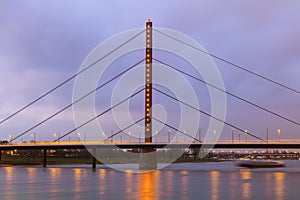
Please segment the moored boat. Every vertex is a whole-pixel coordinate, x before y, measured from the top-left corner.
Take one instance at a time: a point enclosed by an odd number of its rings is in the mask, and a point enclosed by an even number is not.
[[[281,161],[275,161],[259,160],[246,160],[248,161],[243,161],[238,163],[237,165],[240,167],[255,168],[272,168],[285,167],[285,163]]]

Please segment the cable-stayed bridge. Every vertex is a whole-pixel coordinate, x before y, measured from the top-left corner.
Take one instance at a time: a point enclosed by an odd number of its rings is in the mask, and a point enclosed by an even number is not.
[[[183,70],[178,66],[172,65],[168,62],[153,56],[152,47],[153,40],[152,35],[153,31],[162,36],[180,44],[225,63],[233,67],[271,83],[277,87],[281,87],[290,92],[300,94],[300,91],[267,77],[252,71],[225,59],[203,50],[195,46],[158,29],[152,27],[152,23],[149,19],[146,24],[146,28],[120,44],[78,72],[57,85],[34,100],[0,121],[0,125],[3,125],[14,117],[49,95],[74,79],[78,76],[93,68],[99,62],[135,40],[138,37],[145,34],[146,45],[145,46],[145,57],[100,85],[93,90],[87,93],[61,109],[20,133],[11,137],[8,144],[4,144],[0,146],[1,150],[18,149],[40,149],[44,150],[44,156],[46,160],[48,149],[93,148],[111,148],[115,147],[123,149],[134,148],[142,149],[145,155],[161,148],[213,148],[300,148],[300,141],[285,141],[280,139],[280,131],[278,128],[278,140],[271,140],[262,138],[256,134],[246,130],[238,125],[224,120],[177,98],[152,84],[152,64],[155,62],[162,65],[211,88],[234,98],[251,106],[290,123],[296,126],[300,126],[299,122],[242,97],[237,94],[227,91],[217,86]],[[145,63],[145,82],[144,87],[137,90],[132,94],[120,101],[97,114],[92,118],[87,120],[83,123],[71,130],[56,136],[52,142],[45,142],[21,143],[17,142],[22,136],[30,134],[34,130],[57,116],[65,111],[111,83],[137,67],[140,63]],[[152,115],[152,97],[154,93],[162,96],[171,102],[176,102],[200,114],[204,115],[221,123],[246,136],[246,141],[234,139],[226,141],[217,141],[215,132],[213,140],[204,142],[200,135],[187,133],[183,130],[179,130],[176,125],[168,124],[162,120]],[[103,140],[99,141],[64,141],[68,136],[77,132],[77,130],[85,126],[133,98],[142,93],[145,95],[144,102],[144,116],[121,130],[117,130]],[[125,139],[117,138],[122,134],[135,125],[144,123],[144,133],[134,141],[130,135]],[[154,122],[158,123],[178,134],[171,136],[170,132],[164,133],[154,133],[152,126]],[[166,134],[167,141],[160,141],[158,135]],[[150,160],[153,158],[149,158],[145,160]]]

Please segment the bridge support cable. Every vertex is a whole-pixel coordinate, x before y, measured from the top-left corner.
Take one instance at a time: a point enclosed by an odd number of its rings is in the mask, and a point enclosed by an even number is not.
[[[137,121],[121,130],[120,130],[117,132],[111,135],[104,140],[102,141],[107,141],[117,135],[128,129],[133,126],[137,124],[145,119],[145,117],[143,117],[143,118]]]
[[[246,132],[242,129],[232,124],[222,120],[216,117],[211,115],[208,113],[194,107],[168,94],[158,89],[154,88],[152,89],[154,90],[180,103],[181,103],[186,106],[203,114],[220,122],[225,124],[226,125],[235,129],[255,138],[264,142],[266,142],[265,140],[255,135],[250,133],[251,132]]]
[[[160,120],[154,117],[151,118],[158,122],[164,125],[165,125],[170,128],[176,131],[181,133],[186,136],[187,136],[192,139],[198,142],[202,143],[202,141],[189,135],[190,134],[187,134],[184,132],[178,129],[173,126],[163,122],[163,121]]]
[[[257,104],[245,99],[225,90],[218,87],[205,81],[198,78],[197,77],[183,71],[158,59],[154,58],[152,59],[168,67],[194,79],[195,80],[207,85],[211,87],[235,98],[253,106],[262,110],[278,117],[285,120],[298,126],[300,126],[300,123],[288,118],[269,109],[263,107]]]
[[[121,104],[127,101],[131,98],[142,92],[145,89],[143,88],[139,90],[130,96],[116,104],[102,112],[89,120],[79,126],[78,126],[70,131],[66,133],[54,140],[51,142],[56,142],[72,133],[78,129],[88,124],[94,120],[98,118],[108,112],[112,110]]]
[[[64,85],[72,80],[77,76],[85,71],[89,69],[102,60],[119,49],[127,44],[136,38],[144,32],[146,31],[144,30],[143,30],[127,40],[106,54],[89,65],[85,68],[78,72],[62,82],[57,85],[42,95],[37,98],[26,105],[22,107],[10,115],[0,121],[0,125],[4,123],[6,121],[23,111],[40,100],[47,96]]]
[[[121,76],[129,71],[144,61],[146,59],[143,59],[141,60],[120,73],[107,81],[96,88],[90,92],[78,99],[72,103],[66,106],[55,113],[51,115],[45,119],[28,129],[12,139],[11,141],[13,141],[24,135],[41,125],[53,118],[61,113],[87,97],[92,94],[106,85],[110,83]]]
[[[208,52],[201,49],[190,44],[186,42],[176,38],[168,34],[158,30],[159,29],[152,29],[155,31],[167,37],[176,41],[192,48],[198,51],[208,55],[214,58],[241,70],[258,77],[274,84],[281,87],[298,94],[300,94],[300,91],[289,86],[284,84],[262,75],[247,69],[246,68],[220,57]]]

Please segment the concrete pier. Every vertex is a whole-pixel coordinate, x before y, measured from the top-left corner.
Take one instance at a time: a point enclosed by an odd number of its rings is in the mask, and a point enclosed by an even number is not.
[[[97,163],[96,154],[97,153],[95,148],[94,150],[93,148],[92,153],[93,151],[92,158],[92,168],[94,172],[96,169],[96,161]]]
[[[47,165],[47,149],[43,149],[43,167],[45,168]]]
[[[156,170],[157,168],[157,158],[156,149],[150,148],[145,148],[141,150],[143,152],[140,154],[139,169],[142,170]]]

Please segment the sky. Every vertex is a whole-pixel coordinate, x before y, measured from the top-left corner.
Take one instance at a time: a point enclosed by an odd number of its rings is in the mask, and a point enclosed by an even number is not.
[[[144,28],[146,19],[150,16],[155,27],[170,28],[185,34],[192,38],[204,47],[207,51],[240,65],[250,70],[299,90],[300,58],[299,54],[300,50],[300,2],[295,0],[287,1],[236,1],[232,0],[224,1],[176,1],[172,0],[158,1],[142,1],[138,0],[120,1],[81,1],[55,0],[42,2],[37,0],[20,1],[2,0],[0,6],[0,95],[1,99],[0,108],[0,119],[4,118],[41,95],[59,83],[76,73],[85,58],[93,48],[110,37],[121,32],[136,28]],[[222,76],[226,90],[295,121],[300,122],[299,116],[300,99],[299,95],[232,67],[214,59]],[[264,138],[268,127],[271,140],[277,138],[276,131],[280,127],[282,139],[300,138],[300,127],[233,98],[228,95],[226,121]],[[18,135],[40,121],[72,101],[73,81],[62,88],[23,112],[4,123],[0,125],[0,139],[5,140],[9,139],[9,134]],[[38,140],[48,140],[53,138],[53,133],[63,134],[74,127],[72,110],[68,110],[46,124],[32,131]],[[231,139],[231,128],[225,126],[220,139]],[[31,139],[31,133],[22,136],[22,140],[26,141]],[[209,107],[208,99],[202,99],[204,108]],[[203,129],[207,126],[205,118],[200,124]],[[109,100],[109,92],[102,94]],[[206,98],[207,95],[196,94],[200,97]],[[111,121],[107,119],[106,127]],[[135,107],[133,112],[138,112]],[[160,100],[166,104],[166,100]],[[72,139],[77,136],[73,134]]]

